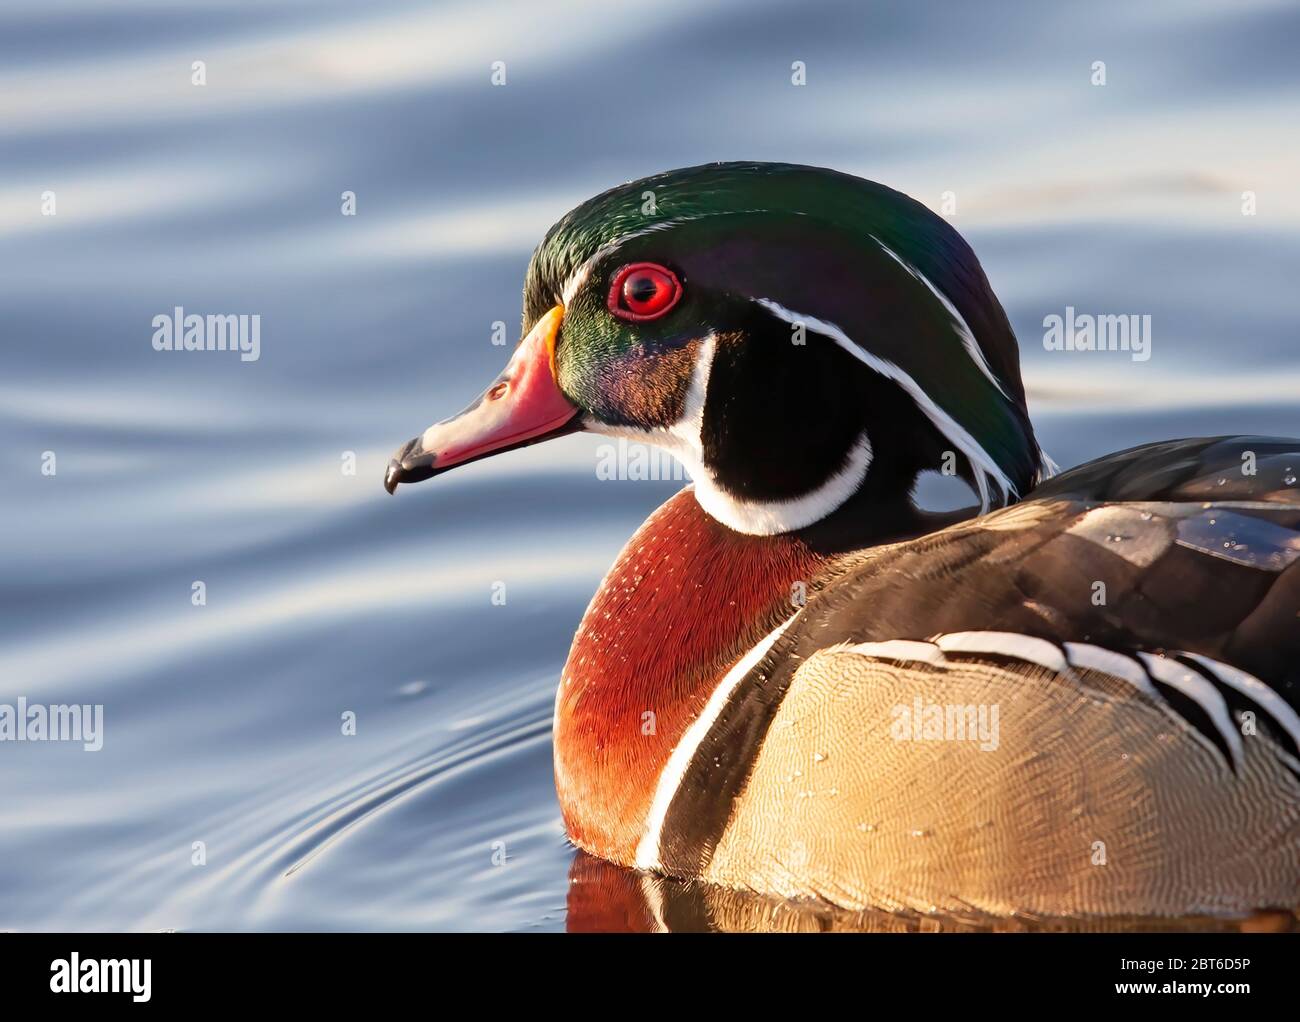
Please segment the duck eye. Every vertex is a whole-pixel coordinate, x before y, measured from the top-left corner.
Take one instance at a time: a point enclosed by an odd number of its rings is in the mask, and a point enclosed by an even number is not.
[[[615,274],[608,298],[608,307],[613,314],[625,320],[642,321],[655,319],[667,313],[676,305],[682,294],[682,286],[677,276],[668,268],[652,263],[635,263],[623,267]]]

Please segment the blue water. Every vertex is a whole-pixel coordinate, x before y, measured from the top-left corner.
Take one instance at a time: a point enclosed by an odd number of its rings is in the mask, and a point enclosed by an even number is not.
[[[939,209],[946,190],[1020,336],[1031,407],[1046,447],[1064,465],[1155,438],[1237,432],[1300,434],[1295,275],[1300,263],[1299,9],[1273,2],[959,3],[365,3],[7,0],[0,18],[0,701],[104,704],[104,748],[56,743],[0,743],[0,929],[565,929],[572,863],[551,784],[549,732],[554,686],[580,612],[625,538],[680,483],[596,480],[597,437],[576,437],[488,461],[388,498],[380,480],[393,447],[463,404],[501,368],[508,350],[490,344],[493,321],[518,324],[520,282],[532,245],[569,206],[623,179],[715,159],[771,159],[831,166],[890,183]],[[192,312],[261,315],[261,357],[153,351],[151,319],[180,305]],[[1080,312],[1152,315],[1151,357],[1044,351],[1042,319],[1070,305]],[[342,191],[356,193],[357,216],[340,215]],[[790,84],[794,60],[806,62],[807,86]],[[207,85],[190,84],[194,60],[206,61]],[[1106,62],[1106,85],[1091,85],[1093,61]],[[496,60],[506,63],[506,86],[489,84]],[[1243,191],[1256,193],[1257,215],[1242,215]],[[41,215],[43,192],[55,192],[56,215]]]

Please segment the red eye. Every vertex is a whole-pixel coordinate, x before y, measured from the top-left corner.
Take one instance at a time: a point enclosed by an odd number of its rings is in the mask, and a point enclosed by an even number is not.
[[[665,267],[652,263],[635,263],[623,267],[615,275],[608,297],[608,308],[618,317],[633,321],[652,320],[664,315],[676,305],[682,294],[682,286],[676,275]]]

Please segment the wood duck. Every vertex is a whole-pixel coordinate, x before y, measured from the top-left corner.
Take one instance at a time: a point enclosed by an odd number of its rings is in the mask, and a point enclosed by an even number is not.
[[[1057,475],[1038,445],[1026,406],[1014,333],[972,250],[947,222],[896,190],[835,171],[783,164],[725,163],[667,172],[615,188],[579,205],[552,227],[532,257],[524,286],[523,338],[504,371],[472,405],[400,447],[387,469],[386,489],[579,429],[659,445],[685,463],[693,482],[649,516],[621,553],[587,608],[559,682],[554,727],[556,785],[569,837],[585,851],[626,867],[780,897],[815,899],[845,908],[1056,916],[1233,914],[1300,901],[1300,440],[1248,437],[1177,440],[1134,448]],[[917,498],[919,479],[937,471],[969,486],[969,508],[936,512]]]

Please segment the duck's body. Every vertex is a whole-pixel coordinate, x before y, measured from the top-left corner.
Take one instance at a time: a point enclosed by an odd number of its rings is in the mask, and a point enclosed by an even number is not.
[[[560,221],[535,255],[526,291],[528,337],[484,400],[400,450],[388,485],[580,427],[660,443],[688,462],[695,481],[646,520],[602,583],[580,626],[556,696],[556,783],[570,836],[584,850],[624,865],[771,894],[822,898],[843,906],[1054,915],[1232,913],[1300,903],[1300,488],[1300,441],[1245,438],[1170,442],[1110,456],[1049,481],[1025,411],[1010,329],[970,251],[950,227],[886,188],[807,168],[725,165],[650,178],[596,198]],[[911,494],[919,472],[954,467],[984,506],[938,516],[919,510]],[[794,230],[814,237],[798,281],[783,279],[770,246],[791,244]],[[668,209],[651,225],[628,223],[630,202],[650,187]],[[816,410],[794,425],[763,414],[789,394]]]
[[[823,558],[792,537],[737,537],[702,514],[688,490],[672,498],[634,535],[585,615],[562,679],[556,713],[557,780],[570,834],[584,848],[621,864],[786,896],[818,894],[842,906],[1069,914],[1232,912],[1295,902],[1300,798],[1296,663],[1300,663],[1300,507],[1282,478],[1300,458],[1300,444],[1241,438],[1156,445],[1104,459],[1059,477],[1018,505],[908,541]],[[1243,450],[1264,462],[1260,475],[1241,477]],[[1242,712],[1254,714],[1254,734],[1241,734]],[[1272,689],[1241,672],[1280,679]],[[707,661],[691,651],[723,651]]]

